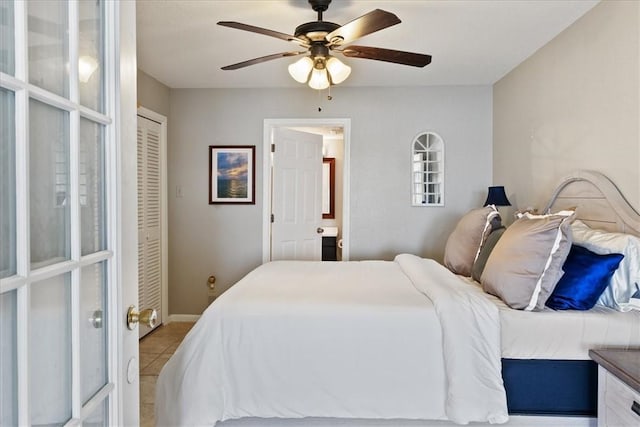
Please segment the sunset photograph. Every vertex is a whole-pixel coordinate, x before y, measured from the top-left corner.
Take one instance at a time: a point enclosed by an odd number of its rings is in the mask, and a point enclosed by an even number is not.
[[[248,194],[248,153],[219,152],[217,155],[218,172],[217,177],[217,198],[246,198]]]

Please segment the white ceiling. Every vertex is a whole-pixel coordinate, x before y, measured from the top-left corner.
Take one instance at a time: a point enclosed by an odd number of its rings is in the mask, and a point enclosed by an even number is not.
[[[395,13],[403,22],[362,38],[354,44],[425,53],[433,56],[432,63],[424,68],[418,68],[363,59],[343,58],[352,68],[352,75],[341,86],[400,86],[493,84],[594,6],[598,0],[333,0],[323,19],[342,25],[376,8]],[[293,35],[296,25],[316,20],[316,14],[305,0],[137,0],[138,67],[171,88],[216,88],[295,87],[300,86],[288,75],[287,66],[295,60],[288,58],[279,59],[232,71],[222,71],[221,67],[253,58],[281,52],[297,50],[298,46],[275,38],[215,25],[220,20],[236,21]]]

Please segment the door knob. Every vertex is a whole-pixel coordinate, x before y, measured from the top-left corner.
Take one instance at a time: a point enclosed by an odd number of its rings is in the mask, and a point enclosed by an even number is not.
[[[149,327],[154,328],[157,324],[158,317],[155,309],[146,309],[139,312],[137,311],[135,306],[131,305],[128,310],[127,315],[127,327],[131,330],[135,329],[136,325],[140,322]]]
[[[324,229],[322,227],[318,227],[316,231],[318,234],[322,234],[324,233]]]

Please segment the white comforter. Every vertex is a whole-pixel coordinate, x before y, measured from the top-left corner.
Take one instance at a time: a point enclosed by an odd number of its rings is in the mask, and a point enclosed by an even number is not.
[[[496,306],[486,300],[482,293],[435,262],[409,255],[399,255],[394,262],[374,261],[331,263],[288,261],[272,262],[259,267],[236,284],[207,309],[161,372],[156,387],[156,421],[158,426],[211,426],[221,420],[251,416],[293,418],[301,417],[447,419],[463,424],[473,421],[505,422],[507,418],[506,398],[500,373],[500,323]]]

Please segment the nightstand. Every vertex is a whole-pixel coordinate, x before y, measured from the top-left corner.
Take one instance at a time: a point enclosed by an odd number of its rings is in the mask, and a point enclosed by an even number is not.
[[[636,427],[640,425],[640,350],[626,350],[604,349],[602,350],[590,350],[589,355],[598,365],[598,427]]]

